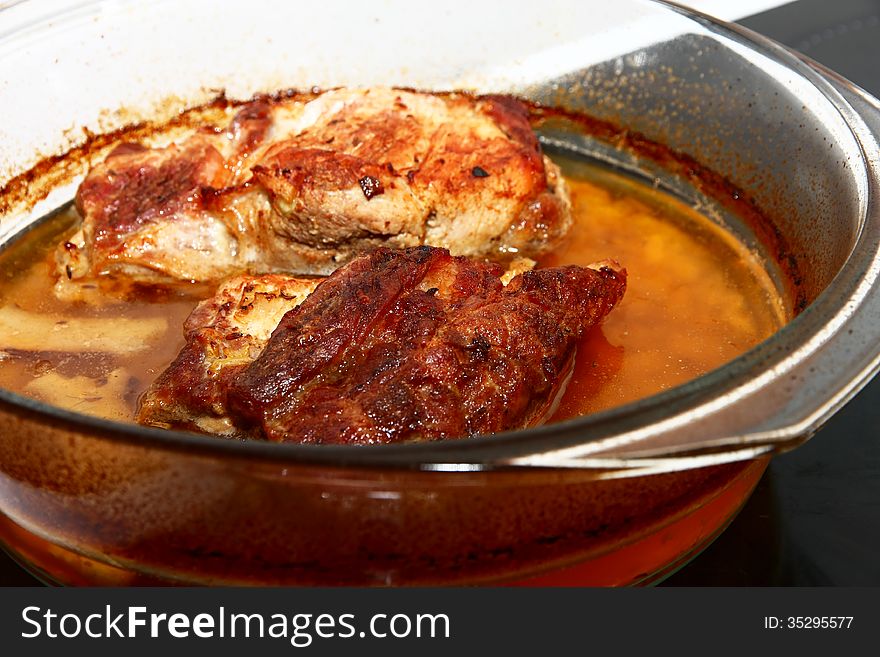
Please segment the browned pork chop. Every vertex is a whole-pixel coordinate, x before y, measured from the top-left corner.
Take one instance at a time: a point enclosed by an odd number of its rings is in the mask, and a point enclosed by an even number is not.
[[[626,273],[611,263],[600,263],[591,268],[572,266],[527,271],[514,275],[506,286],[502,267],[462,257],[453,257],[444,249],[422,247],[399,250],[380,248],[340,268],[283,317],[262,350],[236,351],[254,362],[227,369],[228,376],[210,379],[210,406],[205,403],[201,384],[208,370],[204,342],[192,327],[206,323],[199,311],[215,314],[219,300],[206,301],[188,322],[188,345],[147,394],[138,419],[147,424],[194,426],[212,432],[207,423],[190,421],[209,412],[213,418],[222,418],[225,434],[235,426],[246,435],[288,442],[365,444],[466,437],[524,427],[540,421],[563,388],[579,338],[617,305],[625,290]],[[155,400],[171,400],[172,414],[162,412],[168,405]]]
[[[553,247],[571,226],[570,205],[558,168],[543,155],[524,106],[512,98],[420,93],[384,88],[331,90],[309,101],[259,99],[242,106],[226,131],[203,129],[181,143],[159,149],[123,144],[89,172],[77,193],[77,206],[83,217],[82,231],[59,250],[59,266],[67,280],[84,280],[107,274],[153,284],[186,280],[213,282],[239,271],[326,274],[365,250],[379,246],[404,247],[430,243],[463,255],[540,254]]]
[[[186,344],[170,367],[157,379],[142,398],[137,419],[144,424],[168,428],[173,426],[222,435],[232,434],[236,431],[226,412],[226,391],[233,376],[247,366],[259,355],[284,314],[299,304],[317,287],[321,279],[308,279],[279,274],[268,274],[260,276],[239,275],[224,282],[212,297],[200,303],[188,318],[184,326]]]

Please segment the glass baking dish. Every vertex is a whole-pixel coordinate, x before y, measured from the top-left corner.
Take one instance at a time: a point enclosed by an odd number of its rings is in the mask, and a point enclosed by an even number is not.
[[[233,442],[91,418],[0,390],[0,533],[8,549],[49,580],[64,583],[339,584],[372,585],[511,583],[544,584],[627,584],[653,581],[686,560],[721,531],[750,493],[771,455],[801,443],[875,374],[880,360],[878,104],[851,84],[750,32],[662,2],[580,3],[560,1],[510,12],[498,1],[469,6],[467,22],[451,7],[424,16],[397,0],[372,9],[349,1],[307,6],[267,2],[239,4],[108,2],[14,3],[0,13],[1,107],[0,244],[7,245],[72,196],[87,163],[53,156],[76,148],[86,134],[105,133],[140,120],[168,118],[225,90],[232,98],[288,87],[389,84],[409,87],[509,92],[619,128],[616,132],[577,133],[561,118],[539,128],[544,146],[605,163],[687,200],[754,250],[779,286],[791,288],[794,320],[766,341],[735,360],[689,383],[631,404],[561,423],[471,440],[364,448]],[[750,203],[770,222],[764,226],[748,219]],[[635,137],[677,157],[634,146]]]

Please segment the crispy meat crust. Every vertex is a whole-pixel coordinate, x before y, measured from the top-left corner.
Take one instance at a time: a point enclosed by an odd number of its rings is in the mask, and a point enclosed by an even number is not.
[[[462,94],[439,95],[382,88],[331,91],[310,99],[257,99],[243,106],[225,130],[205,128],[181,143],[157,149],[124,143],[90,171],[76,195],[83,221],[83,232],[58,251],[60,270],[68,279],[83,279],[109,274],[155,284],[189,280],[213,282],[239,271],[326,274],[361,253],[378,246],[404,247],[430,243],[464,255],[539,254],[555,246],[571,226],[569,199],[557,167],[542,154],[524,106],[514,99],[498,96],[478,98]]]
[[[200,304],[185,323],[186,347],[143,397],[137,421],[154,426],[188,428],[215,434],[259,437],[277,441],[363,444],[465,437],[527,426],[539,422],[563,389],[578,339],[617,305],[625,290],[626,274],[613,263],[597,263],[594,269],[573,266],[531,271],[532,261],[518,261],[506,272],[498,265],[451,255],[441,248],[419,247],[403,250],[381,249],[353,261],[322,282],[282,275],[238,276],[222,284],[214,296]]]
[[[234,376],[226,396],[231,415],[243,429],[274,441],[366,444],[468,437],[524,427],[540,419],[562,387],[580,335],[607,315],[624,294],[626,273],[604,265],[597,270],[573,266],[525,272],[514,277],[507,287],[502,286],[499,267],[449,255],[444,249],[421,247],[398,251],[381,248],[346,265],[318,286],[305,302],[284,316],[258,359]]]
[[[226,391],[233,376],[253,361],[260,353],[284,314],[303,301],[318,286],[319,280],[270,274],[259,276],[238,276],[224,282],[212,297],[200,303],[188,318],[184,326],[186,344],[170,367],[157,379],[141,399],[137,421],[143,424],[164,427],[175,426],[219,434],[232,434],[236,432],[226,413]]]

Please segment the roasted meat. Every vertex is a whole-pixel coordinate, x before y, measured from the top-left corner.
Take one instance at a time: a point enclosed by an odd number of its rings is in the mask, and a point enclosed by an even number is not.
[[[188,318],[184,326],[186,343],[174,362],[154,383],[141,400],[137,421],[154,426],[187,428],[215,434],[228,435],[236,432],[226,412],[226,391],[233,376],[249,364],[259,355],[283,316],[300,303],[315,289],[320,280],[276,274],[257,276],[237,276],[224,282],[212,297],[200,303]]]
[[[527,271],[514,275],[505,287],[501,266],[450,255],[446,249],[418,247],[401,250],[380,248],[345,265],[318,285],[303,302],[285,313],[258,356],[255,349],[239,351],[251,363],[227,369],[228,376],[211,378],[209,396],[200,392],[207,369],[204,342],[200,337],[205,315],[215,316],[219,300],[205,302],[188,322],[188,346],[147,394],[138,419],[146,424],[175,425],[206,411],[246,435],[288,442],[365,444],[466,437],[528,426],[542,421],[564,386],[580,336],[610,312],[624,294],[626,274],[614,264],[601,262],[591,269],[572,266]]]
[[[83,220],[81,234],[63,245],[59,253],[66,277],[78,279],[109,272],[147,281],[166,275],[181,280],[210,280],[220,272],[228,275],[238,267],[236,236],[223,221],[205,208],[206,190],[224,183],[227,174],[223,158],[214,145],[213,135],[197,134],[179,146],[173,144],[163,149],[150,149],[134,144],[123,144],[112,151],[103,163],[93,168],[78,190],[76,203]]]
[[[77,192],[77,206],[83,218],[82,231],[58,250],[58,261],[64,279],[78,281],[108,274],[150,284],[188,280],[214,282],[239,271],[326,274],[363,251],[379,246],[404,247],[430,243],[464,255],[539,254],[554,246],[571,225],[569,200],[557,167],[543,155],[524,106],[512,98],[420,93],[385,88],[332,90],[313,98],[257,99],[241,107],[226,130],[202,129],[181,143],[158,149],[124,143],[91,169]]]

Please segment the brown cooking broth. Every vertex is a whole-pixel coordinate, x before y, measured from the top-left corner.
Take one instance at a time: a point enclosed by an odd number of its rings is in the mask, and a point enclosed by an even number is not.
[[[574,373],[553,420],[560,420],[620,405],[683,383],[719,366],[741,354],[779,329],[787,318],[784,303],[757,259],[729,234],[686,205],[646,185],[596,165],[559,157],[572,195],[575,226],[567,244],[538,265],[581,264],[612,258],[628,270],[628,288],[624,300],[603,325],[586,336],[579,348]],[[54,297],[54,247],[73,231],[78,217],[68,209],[36,228],[0,255],[0,305],[56,317],[52,331],[68,331],[64,318],[103,318],[107,323],[127,319],[165,321],[168,327],[153,338],[144,350],[122,356],[88,353],[16,350],[0,339],[0,386],[69,409],[113,419],[132,420],[138,398],[183,346],[182,323],[205,290],[188,288],[156,298],[92,305],[63,302]],[[15,330],[36,331],[24,322]]]

